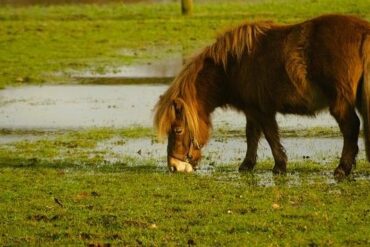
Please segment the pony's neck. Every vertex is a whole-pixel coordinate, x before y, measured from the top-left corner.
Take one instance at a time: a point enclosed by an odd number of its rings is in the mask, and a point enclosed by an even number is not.
[[[200,114],[204,114],[209,118],[210,114],[218,107],[225,105],[227,101],[226,98],[227,89],[226,88],[226,75],[223,67],[214,63],[211,59],[205,59],[203,67],[199,72],[195,84],[197,94],[197,98]]]
[[[198,73],[195,83],[196,91],[196,99],[198,108],[199,122],[200,129],[203,129],[202,134],[203,135],[200,141],[203,145],[206,143],[209,137],[209,130],[212,126],[211,119],[211,113],[218,107],[225,105],[226,103],[225,95],[226,93],[225,83],[226,77],[223,67],[220,65],[216,65],[211,59],[205,59],[202,69]]]

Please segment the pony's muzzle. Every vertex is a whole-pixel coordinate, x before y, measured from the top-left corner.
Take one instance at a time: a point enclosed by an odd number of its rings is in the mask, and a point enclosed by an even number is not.
[[[194,171],[193,167],[190,163],[179,160],[173,157],[169,157],[168,160],[168,166],[170,171],[173,172],[179,172],[190,173]]]

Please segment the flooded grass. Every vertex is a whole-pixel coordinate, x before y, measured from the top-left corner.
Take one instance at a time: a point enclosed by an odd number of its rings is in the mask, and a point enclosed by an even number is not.
[[[254,173],[241,175],[237,171],[239,160],[220,161],[220,153],[226,150],[241,158],[245,155],[240,147],[245,145],[243,139],[232,138],[228,141],[212,141],[205,152],[206,156],[200,170],[193,174],[172,174],[167,171],[164,144],[154,142],[145,128],[136,128],[117,130],[106,128],[44,134],[37,132],[39,139],[16,141],[0,145],[0,240],[3,245],[36,245],[40,243],[48,245],[87,245],[91,244],[132,245],[186,245],[190,243],[201,245],[288,245],[292,243],[303,245],[369,245],[370,215],[368,189],[370,185],[370,167],[361,157],[351,178],[339,184],[333,178],[332,172],[336,165],[335,152],[340,139],[325,138],[325,142],[335,150],[327,149],[322,155],[333,157],[325,162],[315,161],[314,157],[298,159],[289,163],[287,176],[272,176],[272,161],[271,156],[261,157]],[[310,149],[319,150],[326,147],[318,145],[320,138],[287,138],[286,143],[306,147],[312,142]],[[2,136],[17,134],[5,132]],[[287,150],[293,152],[292,147],[288,145]],[[262,143],[262,152],[267,147]]]
[[[97,129],[73,130],[54,132],[37,132],[33,136],[30,131],[22,135],[16,132],[0,134],[0,148],[2,164],[12,163],[16,166],[17,160],[29,161],[33,163],[49,163],[62,164],[66,163],[75,164],[97,164],[113,166],[123,160],[144,161],[155,161],[157,169],[166,169],[166,143],[157,142],[153,130],[140,127],[133,127],[124,129],[99,128]],[[338,163],[342,145],[342,138],[312,137],[287,137],[282,140],[287,152],[290,163],[295,164],[307,163],[309,167],[315,165],[325,170],[334,169],[333,164]],[[239,164],[243,159],[246,151],[246,142],[244,138],[233,138],[225,139],[216,136],[203,148],[203,159],[200,165],[199,174],[206,173],[212,174],[225,168],[236,171]],[[258,164],[257,169],[271,169],[273,162],[271,151],[265,139],[263,137],[259,144],[258,155]],[[364,146],[361,141],[359,145],[360,151],[358,157],[359,162],[365,161]],[[287,168],[292,172],[296,169],[300,170],[299,165]],[[262,164],[270,164],[268,168]]]

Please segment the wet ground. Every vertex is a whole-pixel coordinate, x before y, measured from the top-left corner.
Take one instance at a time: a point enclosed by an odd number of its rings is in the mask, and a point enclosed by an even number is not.
[[[106,71],[101,74],[90,71],[79,72],[73,73],[73,78],[81,84],[105,85],[110,84],[136,84],[157,84],[170,83],[173,79],[180,71],[183,65],[184,61],[183,55],[179,52],[174,52],[170,58],[153,62],[149,62],[132,66],[122,66],[110,71]],[[120,54],[128,56],[135,56],[135,51],[125,49],[120,51]]]
[[[10,88],[0,91],[0,128],[5,134],[0,135],[0,145],[26,141],[32,142],[42,139],[54,138],[53,134],[49,134],[44,130],[57,132],[74,129],[102,127],[123,128],[133,126],[152,127],[152,109],[159,96],[165,91],[168,85],[160,85],[53,85]],[[117,136],[110,139],[98,142],[97,147],[90,152],[107,150],[104,160],[110,163],[118,162],[124,157],[128,156],[145,160],[157,160],[160,169],[166,169],[166,144],[156,142],[149,138],[142,138],[130,139],[123,136]],[[289,161],[307,161],[324,166],[338,162],[342,146],[342,138],[338,137],[332,138],[312,137],[306,138],[290,137],[281,139],[287,151]],[[237,167],[243,159],[246,151],[246,143],[244,138],[212,138],[203,151],[204,156],[198,174],[210,174],[216,168],[227,164],[232,166],[232,172],[227,176],[240,176],[237,172]],[[336,123],[326,111],[313,118],[290,115],[286,116],[278,115],[278,121],[281,128],[300,130],[315,127],[337,127]],[[231,110],[225,110],[217,109],[213,115],[214,129],[224,128],[244,129],[245,120],[243,115]],[[265,139],[261,139],[258,151],[258,160],[271,162],[271,169],[274,164],[270,149]],[[270,171],[258,171],[255,173],[257,184],[267,186],[276,184]],[[302,179],[299,174],[290,174],[289,182],[293,185],[299,183]],[[360,151],[358,159],[365,160],[363,142],[359,141]],[[328,177],[329,183],[333,182],[331,174],[315,174],[316,177]],[[360,174],[357,179],[370,179],[370,174]],[[8,130],[16,130],[14,134],[6,134]],[[31,134],[36,130],[44,134]]]
[[[213,139],[210,142],[203,150],[204,156],[200,163],[196,173],[199,175],[210,175],[218,171],[227,170],[223,179],[230,181],[234,180],[240,182],[243,176],[252,176],[256,186],[272,186],[283,183],[289,186],[298,186],[302,183],[313,183],[317,180],[323,180],[330,184],[337,183],[332,174],[333,164],[336,166],[341,152],[342,142],[342,138],[318,138],[284,138],[282,142],[287,149],[288,161],[288,175],[283,179],[278,179],[274,177],[271,171],[274,163],[271,151],[265,139],[261,139],[258,150],[258,159],[256,167],[253,174],[239,174],[238,167],[244,158],[246,149],[246,143],[244,139],[240,138],[234,138],[221,141]],[[109,163],[120,162],[120,157],[127,155],[132,156],[139,160],[155,159],[159,169],[167,170],[166,165],[166,144],[154,142],[150,139],[142,139],[128,140],[121,137],[116,137],[109,140],[101,142],[97,145],[96,151],[111,150],[104,158]],[[370,173],[363,171],[358,172],[355,168],[351,179],[356,180],[370,180]],[[364,147],[362,142],[359,143],[360,152],[358,156],[359,160],[365,160]],[[261,169],[260,162],[268,163],[268,168]],[[316,169],[310,166],[304,165],[306,160],[310,165],[315,164]],[[305,168],[309,172],[303,172]],[[293,162],[297,163],[292,167]]]
[[[100,127],[123,128],[134,126],[151,127],[153,114],[152,109],[160,95],[167,89],[168,85],[54,85],[52,86],[35,86],[11,88],[0,91],[0,129],[21,131],[28,130],[52,130],[57,131],[75,129]],[[283,142],[287,149],[291,160],[311,157],[315,160],[322,161],[338,157],[342,143],[341,138],[284,138]],[[240,138],[218,139],[214,137],[204,151],[206,158],[212,161],[216,160],[224,163],[235,162],[240,162],[244,155],[246,144],[244,139]],[[125,142],[124,146],[118,145],[112,143],[123,143],[115,139],[99,144],[99,148],[105,148],[122,155],[135,154],[141,149],[141,156],[150,158],[163,156],[166,149],[164,144],[154,143],[149,139],[135,139]],[[278,121],[281,128],[300,129],[327,126],[336,126],[335,122],[328,113],[322,113],[316,118],[301,117],[292,115],[288,116],[278,115]],[[245,119],[243,115],[234,111],[218,109],[213,115],[214,129],[226,129],[230,128],[243,130],[245,125]],[[42,136],[29,134],[0,135],[0,143],[4,144],[25,140],[33,141],[43,138],[49,138],[47,134]],[[259,155],[260,159],[271,159],[271,152],[265,140],[260,144]]]
[[[165,87],[155,86],[87,86],[71,85],[73,86],[36,86],[7,89],[0,91],[0,128],[25,129],[74,129],[90,127],[126,127],[132,125],[137,125],[150,126],[152,121],[151,118],[152,114],[151,110],[157,98]]]
[[[153,108],[160,95],[167,89],[167,85],[52,85],[47,86],[33,86],[4,89],[0,91],[0,129],[73,129],[93,127],[106,127],[123,128],[135,125],[147,127],[152,126]],[[278,115],[278,121],[281,128],[300,129],[315,127],[326,127],[337,126],[333,118],[325,111],[315,118],[290,115],[286,116]],[[234,111],[217,109],[213,115],[214,128],[225,127],[244,129],[245,119],[243,115]]]
[[[284,138],[282,141],[283,145],[287,147],[287,153],[290,161],[298,161],[306,159],[324,164],[338,159],[341,151],[342,142],[342,138]],[[97,149],[102,150],[109,149],[112,153],[121,155],[136,154],[143,158],[153,158],[167,155],[166,154],[166,144],[162,143],[156,143],[149,139],[138,139],[127,141],[119,137],[99,143]],[[246,150],[246,141],[241,138],[233,138],[220,141],[213,139],[210,142],[203,150],[204,158],[204,166],[208,163],[216,164],[235,163],[240,163],[244,158]],[[258,156],[261,160],[272,159],[271,151],[265,139],[262,139],[259,145]],[[359,158],[364,158],[364,155],[361,153]],[[360,149],[364,149],[361,142]]]
[[[312,138],[290,138],[282,138],[282,143],[286,148],[289,161],[298,161],[307,160],[322,164],[330,163],[339,159],[341,153],[342,143],[342,138],[322,138],[318,137]],[[135,139],[127,141],[121,137],[116,137],[107,141],[101,142],[98,145],[97,150],[110,150],[112,154],[118,154],[118,156],[134,154],[138,157],[149,159],[149,158],[164,157],[166,154],[166,144],[154,142],[150,139]],[[202,163],[206,166],[210,164],[215,165],[229,163],[240,163],[244,158],[246,151],[246,141],[242,138],[232,138],[220,141],[213,139],[204,147],[203,152],[204,157]],[[273,160],[272,154],[267,142],[262,138],[259,144],[258,153],[259,160]],[[360,151],[358,158],[365,159],[364,152]],[[365,149],[361,141],[359,145],[360,150]],[[111,158],[106,157],[107,161]]]

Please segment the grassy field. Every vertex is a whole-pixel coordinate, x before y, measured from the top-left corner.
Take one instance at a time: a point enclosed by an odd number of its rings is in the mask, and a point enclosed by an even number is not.
[[[241,175],[237,171],[238,163],[218,164],[210,170],[202,170],[193,175],[171,174],[166,171],[165,157],[142,158],[139,153],[113,154],[109,148],[97,148],[99,144],[116,136],[122,137],[117,146],[138,138],[155,139],[152,129],[135,127],[130,129],[99,129],[51,132],[27,130],[0,130],[0,139],[20,135],[31,135],[33,139],[29,141],[22,140],[0,145],[0,246],[101,246],[110,244],[114,246],[303,246],[370,246],[370,165],[363,160],[359,160],[352,178],[337,184],[332,176],[337,160],[323,164],[308,160],[289,163],[287,176],[272,177],[272,160],[260,160],[254,173]],[[370,4],[368,0],[340,0],[228,1],[196,1],[194,15],[190,17],[181,17],[178,4],[94,5],[43,6],[23,7],[0,6],[0,87],[29,84],[50,83],[71,83],[71,71],[88,69],[100,73],[124,64],[138,63],[161,59],[179,51],[187,56],[211,41],[218,32],[241,21],[268,19],[283,23],[291,23],[324,13],[345,13],[354,14],[370,20]],[[307,131],[283,130],[283,137],[339,136],[336,129],[315,128]],[[241,130],[219,129],[214,134],[214,138],[236,138],[244,135]]]
[[[139,167],[130,169],[118,168],[114,171],[101,171],[95,168],[83,169],[50,168],[43,166],[36,165],[17,169],[2,166],[0,172],[1,179],[0,206],[0,241],[3,246],[23,246],[35,245],[50,246],[100,244],[139,246],[182,246],[186,245],[213,246],[279,246],[283,245],[304,246],[369,246],[370,240],[369,181],[346,182],[339,184],[327,184],[325,176],[306,166],[306,171],[299,171],[299,176],[306,178],[311,176],[313,180],[303,181],[300,185],[287,186],[290,175],[285,178],[277,178],[276,185],[269,187],[257,186],[258,178],[251,175],[241,176],[231,176],[222,172],[216,172],[209,176],[168,174],[154,169],[143,169]]]
[[[178,3],[156,4],[144,4],[124,5],[120,4],[98,5],[35,6],[29,7],[18,7],[0,6],[0,87],[17,84],[71,82],[71,71],[88,69],[97,72],[102,72],[120,65],[160,59],[175,52],[181,52],[186,56],[193,53],[213,40],[217,33],[235,24],[246,20],[250,21],[267,19],[283,23],[290,23],[302,20],[325,13],[345,13],[357,15],[370,20],[370,4],[368,0],[353,1],[349,0],[294,0],[271,1],[263,0],[259,1],[204,1],[195,4],[194,16],[188,17],[180,16],[180,7]]]
[[[138,154],[125,152],[125,144],[137,138],[147,138],[152,135],[150,130],[141,128],[121,129],[123,130],[99,129],[50,133],[42,132],[2,132],[2,136],[18,134],[32,134],[39,138],[28,141],[18,141],[0,146],[0,243],[4,246],[45,245],[101,245],[106,244],[136,246],[182,246],[187,245],[210,246],[279,246],[283,245],[306,246],[366,246],[370,244],[370,203],[369,186],[370,167],[364,160],[359,161],[351,179],[338,184],[333,179],[332,172],[336,165],[336,160],[324,165],[310,160],[289,163],[287,176],[273,177],[271,172],[272,160],[261,160],[253,174],[240,175],[237,171],[237,163],[218,164],[211,170],[201,170],[194,175],[172,174],[168,173],[163,155],[144,159]],[[112,156],[110,148],[97,149],[98,144],[117,136],[122,138],[116,142],[122,147],[123,154]],[[224,132],[215,133],[215,138],[225,136]]]

